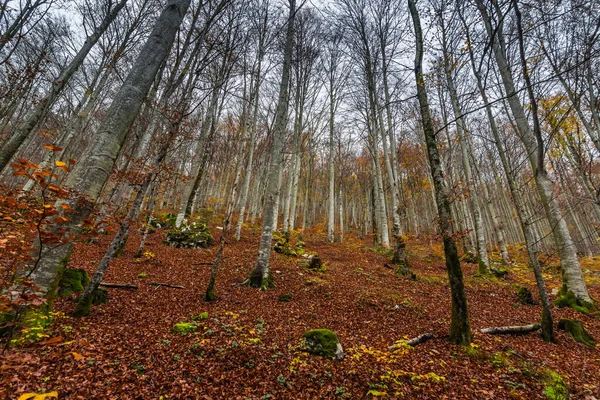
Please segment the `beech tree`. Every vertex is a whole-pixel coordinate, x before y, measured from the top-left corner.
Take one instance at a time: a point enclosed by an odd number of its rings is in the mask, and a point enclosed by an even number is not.
[[[537,101],[532,87],[527,65],[520,18],[516,23],[518,31],[517,36],[522,70],[528,95],[532,109],[533,129],[531,126],[516,90],[512,71],[507,61],[507,53],[503,30],[504,23],[500,22],[497,26],[494,26],[488,9],[482,1],[477,0],[477,4],[491,42],[494,56],[506,93],[507,100],[514,118],[519,137],[526,149],[529,162],[534,174],[536,189],[548,219],[552,227],[552,233],[556,243],[563,270],[564,295],[570,292],[582,303],[593,307],[591,298],[589,296],[579,263],[575,246],[554,192],[554,188],[545,164],[545,144],[540,132],[539,121],[537,113]],[[492,11],[499,17],[506,15],[497,4]],[[518,4],[512,3],[518,16]]]
[[[93,202],[97,200],[114,164],[127,133],[138,113],[160,66],[169,53],[177,31],[190,4],[190,0],[171,0],[158,18],[150,35],[140,52],[135,63],[117,94],[114,98],[106,118],[96,134],[87,159],[83,162],[79,163],[69,176],[66,186],[87,197],[84,201],[75,199],[70,201],[68,209],[74,210],[68,214],[66,225],[75,237],[80,233],[82,222],[88,217],[93,207]],[[61,275],[61,268],[64,268],[73,249],[72,242],[64,245],[46,250],[40,260],[24,273],[29,277],[45,292],[52,296],[53,285]]]
[[[286,23],[285,45],[283,59],[282,72],[273,130],[273,142],[271,150],[267,176],[266,199],[263,214],[262,230],[258,256],[256,265],[246,281],[248,285],[264,290],[270,285],[272,279],[269,275],[269,264],[273,231],[278,211],[278,200],[280,193],[280,178],[282,163],[282,153],[287,125],[289,101],[289,91],[291,67],[291,59],[293,48],[293,40],[295,19],[297,11],[295,0],[289,0],[289,16]]]
[[[443,242],[452,300],[452,307],[450,333],[450,340],[458,344],[466,345],[471,342],[471,333],[468,309],[458,251],[451,227],[451,212],[448,192],[444,180],[443,172],[441,168],[440,157],[428,101],[422,66],[423,54],[423,39],[419,13],[414,0],[407,0],[413,22],[416,40],[415,66],[414,71],[416,79],[418,98],[423,129],[434,187],[438,210],[438,222]]]

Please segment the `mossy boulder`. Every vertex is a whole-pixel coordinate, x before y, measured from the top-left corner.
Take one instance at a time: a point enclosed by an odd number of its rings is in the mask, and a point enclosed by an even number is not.
[[[595,340],[585,329],[581,321],[579,320],[561,319],[558,324],[558,328],[563,330],[569,333],[576,341],[581,343],[587,346],[592,348],[596,348],[596,344]]]
[[[182,322],[175,324],[172,329],[172,332],[183,336],[187,335],[187,334],[195,331],[198,327],[197,323],[195,322]]]
[[[65,297],[75,293],[83,291],[85,287],[91,282],[87,273],[84,269],[79,269],[65,268],[61,278],[58,285],[58,289],[57,293],[58,297]]]
[[[195,222],[188,225],[184,225],[179,228],[174,228],[169,231],[165,240],[164,243],[170,246],[178,248],[205,248],[210,247],[213,243],[213,238],[210,232],[210,230],[207,224],[200,222]]]
[[[490,271],[492,275],[498,278],[503,278],[507,276],[509,272],[508,271],[508,270],[504,268],[494,267],[490,267]]]
[[[208,312],[202,312],[201,314],[195,315],[191,317],[192,321],[208,320],[209,316]]]
[[[322,261],[319,257],[315,255],[310,258],[310,261],[308,265],[308,269],[312,271],[319,272],[325,272],[325,267]]]
[[[521,286],[517,285],[515,289],[516,289],[516,295],[518,300],[520,304],[527,305],[532,305],[536,304],[533,299],[533,297],[531,291],[526,287]]]
[[[333,331],[326,329],[315,329],[306,332],[303,336],[304,343],[303,350],[311,354],[339,361],[343,360],[344,356],[343,349],[336,335]]]

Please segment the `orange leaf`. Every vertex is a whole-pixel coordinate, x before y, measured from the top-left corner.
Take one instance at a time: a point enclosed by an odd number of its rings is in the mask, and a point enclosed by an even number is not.
[[[62,336],[58,336],[49,339],[41,343],[41,344],[46,345],[58,343],[62,341],[63,339],[63,337]]]
[[[70,353],[74,356],[75,360],[81,360],[85,358],[80,354],[76,352],[74,352]]]
[[[58,147],[51,144],[43,144],[43,148],[44,147],[48,149],[56,152],[61,151],[62,151],[62,148]]]
[[[55,165],[59,167],[63,167],[66,166],[66,163],[62,161],[58,160],[56,160],[55,163]]]

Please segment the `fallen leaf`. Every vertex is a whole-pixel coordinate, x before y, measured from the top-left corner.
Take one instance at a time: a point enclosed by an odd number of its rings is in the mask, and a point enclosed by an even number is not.
[[[41,342],[42,345],[46,345],[58,343],[62,341],[63,339],[63,337],[62,336],[58,336],[49,339],[43,342]]]

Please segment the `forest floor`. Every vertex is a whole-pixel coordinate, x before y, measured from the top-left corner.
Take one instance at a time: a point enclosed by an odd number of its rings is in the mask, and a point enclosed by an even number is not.
[[[527,324],[539,321],[540,305],[519,305],[515,293],[515,284],[529,287],[537,298],[532,272],[526,266],[522,249],[510,249],[521,258],[505,279],[475,277],[476,265],[463,264],[474,342],[467,348],[454,345],[448,339],[450,316],[450,295],[441,246],[432,239],[411,239],[408,244],[411,266],[418,277],[416,281],[398,275],[383,266],[390,258],[369,248],[370,244],[349,235],[343,243],[328,244],[322,231],[304,232],[306,250],[317,253],[326,264],[326,272],[311,272],[299,264],[299,259],[272,253],[271,266],[277,287],[264,291],[238,285],[249,274],[258,253],[259,228],[248,227],[239,242],[229,241],[217,280],[217,302],[205,303],[203,297],[217,246],[206,249],[177,249],[161,244],[166,232],[160,230],[150,236],[145,257],[138,261],[133,258],[141,237],[133,232],[123,255],[112,262],[104,282],[138,284],[139,290],[109,289],[110,302],[94,308],[91,316],[79,319],[67,317],[75,304],[70,297],[55,301],[55,311],[64,312],[55,318],[45,341],[5,351],[0,357],[0,397],[15,399],[26,392],[37,393],[57,391],[60,399],[348,399],[375,398],[446,399],[543,399],[560,390],[558,374],[563,378],[573,399],[600,399],[600,351],[575,342],[566,332],[556,329],[557,344],[545,343],[536,332],[520,336],[492,336],[478,332],[483,327]],[[341,363],[302,353],[296,348],[304,332],[318,327],[336,331],[347,356]],[[78,243],[69,267],[84,268],[92,273],[111,239],[103,235],[95,244]],[[555,326],[560,318],[579,318],[594,337],[600,339],[600,318],[565,309],[554,309]],[[592,298],[600,299],[600,258],[581,260]],[[171,332],[174,325],[207,311],[208,319],[199,321],[197,331],[184,336]],[[426,332],[434,332],[434,339],[413,348],[390,345]],[[550,290],[561,286],[556,260],[549,260],[544,275]],[[182,285],[184,289],[149,285],[151,281]],[[289,302],[278,301],[283,294],[292,295]],[[222,232],[213,226],[216,239]]]

